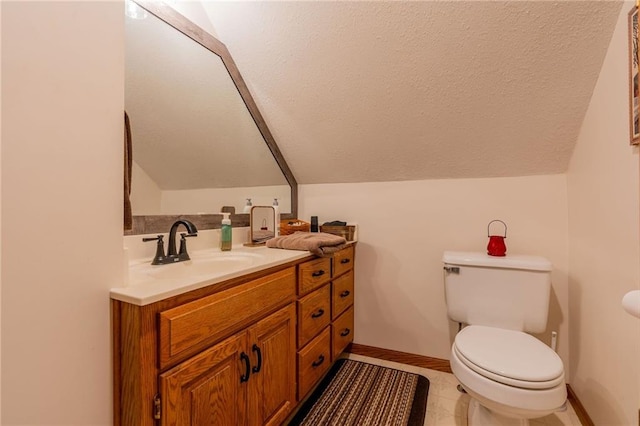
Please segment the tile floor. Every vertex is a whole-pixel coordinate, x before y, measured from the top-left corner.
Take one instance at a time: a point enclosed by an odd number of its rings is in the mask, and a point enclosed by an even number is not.
[[[347,358],[355,360],[397,369],[423,375],[429,379],[430,383],[427,404],[427,413],[424,426],[467,426],[467,412],[469,396],[457,391],[458,382],[452,374],[422,368],[353,354],[347,354]],[[581,423],[572,407],[568,404],[568,411],[555,413],[548,416],[530,421],[532,426],[581,426]]]

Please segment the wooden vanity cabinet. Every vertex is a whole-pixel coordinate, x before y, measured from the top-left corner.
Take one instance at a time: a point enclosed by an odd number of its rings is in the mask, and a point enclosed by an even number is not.
[[[233,426],[280,425],[296,406],[296,308],[297,268],[293,263],[224,282],[143,306],[112,300],[112,313],[114,333],[114,425],[228,425]]]
[[[112,300],[112,313],[114,364],[114,424],[127,426],[186,425],[245,426],[280,425],[288,418],[298,403],[326,373],[333,362],[353,339],[353,269],[354,247],[350,246],[329,258],[309,257],[188,292],[143,306]]]
[[[295,307],[291,304],[262,320],[247,330],[236,334],[160,375],[160,387],[163,398],[161,424],[171,425],[220,426],[280,424],[290,412],[295,402],[295,388],[290,385],[294,382],[295,360],[291,348],[295,338]]]
[[[298,400],[300,401],[326,373],[331,365],[353,340],[354,261],[354,246],[350,246],[336,253],[330,258],[317,259],[298,265],[298,338],[297,342],[298,354]]]

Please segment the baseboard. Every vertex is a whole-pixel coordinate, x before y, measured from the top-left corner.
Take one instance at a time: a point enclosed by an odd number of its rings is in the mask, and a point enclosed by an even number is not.
[[[354,354],[372,357],[388,361],[396,362],[443,372],[452,373],[449,361],[444,359],[435,358],[403,352],[352,343],[351,345],[347,347],[346,351]]]
[[[364,356],[367,356],[388,361],[396,362],[443,372],[452,373],[449,361],[444,359],[435,358],[387,349],[375,347],[352,343],[346,348],[346,352]],[[568,399],[580,421],[583,426],[595,426],[584,407],[568,383],[567,388]]]
[[[571,404],[582,425],[585,426],[595,426],[594,422],[592,421],[584,407],[573,390],[569,384],[567,384],[567,388],[568,400]]]

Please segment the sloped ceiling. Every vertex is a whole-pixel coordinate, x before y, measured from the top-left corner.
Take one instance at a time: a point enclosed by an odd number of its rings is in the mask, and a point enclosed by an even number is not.
[[[219,39],[228,47],[299,183],[358,182],[512,176],[563,173],[567,166],[621,7],[621,2],[595,1],[551,1],[286,2],[206,2],[202,3]]]

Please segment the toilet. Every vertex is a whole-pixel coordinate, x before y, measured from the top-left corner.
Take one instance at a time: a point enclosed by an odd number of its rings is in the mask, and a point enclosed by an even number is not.
[[[566,408],[567,394],[562,361],[555,351],[528,333],[542,333],[546,330],[551,286],[551,264],[547,259],[535,256],[511,255],[504,257],[493,257],[483,253],[446,251],[443,256],[446,305],[449,318],[465,326],[456,334],[450,357],[451,369],[463,388],[471,397],[468,412],[468,426],[484,425],[501,426],[529,424],[529,419],[538,418]]]

